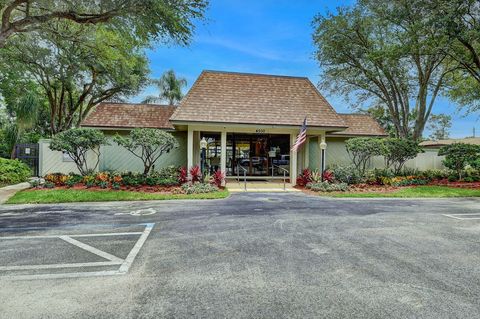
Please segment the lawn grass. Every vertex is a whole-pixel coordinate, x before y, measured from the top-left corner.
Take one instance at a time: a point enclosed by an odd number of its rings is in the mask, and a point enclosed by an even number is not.
[[[480,189],[470,189],[453,187],[443,186],[418,186],[416,187],[402,188],[392,192],[383,193],[379,192],[361,193],[348,192],[331,194],[332,197],[349,198],[436,198],[459,197],[480,197]]]
[[[212,193],[196,194],[164,194],[148,193],[129,191],[114,191],[109,190],[103,191],[64,189],[50,190],[31,190],[21,191],[17,193],[7,201],[7,204],[33,204],[56,203],[81,202],[123,201],[158,200],[194,199],[219,199],[228,197],[229,193],[227,189]]]

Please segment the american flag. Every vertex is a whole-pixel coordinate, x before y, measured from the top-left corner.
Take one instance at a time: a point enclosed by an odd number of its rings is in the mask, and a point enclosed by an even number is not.
[[[297,137],[296,141],[292,147],[290,151],[297,152],[299,147],[306,141],[307,122],[307,118],[305,117],[299,134]]]

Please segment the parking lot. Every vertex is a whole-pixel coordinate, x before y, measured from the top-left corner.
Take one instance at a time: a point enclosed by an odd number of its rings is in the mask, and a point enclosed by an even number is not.
[[[480,201],[472,199],[438,200],[352,200],[327,199],[298,194],[236,194],[226,200],[126,203],[4,206],[0,211],[0,318],[135,318],[182,317],[277,318],[295,317],[362,318],[478,318],[480,314],[479,300],[480,296]]]
[[[39,229],[33,234],[26,234],[10,236],[1,236],[0,241],[0,273],[4,279],[19,280],[50,279],[59,278],[73,278],[93,276],[110,276],[126,274],[155,224],[135,224],[133,225],[110,226],[104,225],[91,225],[84,227],[57,229],[53,232],[48,228],[39,234]],[[28,229],[18,229],[22,231],[28,233]]]

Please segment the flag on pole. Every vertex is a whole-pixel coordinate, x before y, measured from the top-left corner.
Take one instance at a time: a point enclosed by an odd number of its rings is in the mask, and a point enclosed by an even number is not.
[[[297,152],[299,147],[306,141],[307,122],[307,120],[305,116],[299,135],[297,137],[296,141],[292,147],[291,146],[291,151],[296,152]]]

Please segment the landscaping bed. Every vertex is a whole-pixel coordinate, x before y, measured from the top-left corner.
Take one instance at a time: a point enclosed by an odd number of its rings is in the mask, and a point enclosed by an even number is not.
[[[221,189],[215,192],[207,193],[188,194],[182,193],[154,192],[149,192],[117,190],[117,191],[105,189],[37,189],[35,190],[28,190],[22,191],[16,194],[7,201],[7,204],[35,204],[79,202],[123,201],[158,200],[202,199],[219,199],[228,197],[229,193],[226,189]]]
[[[55,173],[46,175],[43,181],[33,181],[30,189],[20,192],[8,200],[9,204],[32,203],[57,203],[68,202],[144,200],[193,199],[208,199],[225,198],[229,193],[222,185],[224,181],[224,175],[218,172],[211,176],[202,176],[198,167],[193,167],[188,173],[186,168],[168,167],[146,174],[131,172],[100,172],[83,175]]]
[[[297,180],[298,188],[309,194],[317,194],[325,196],[362,198],[385,197],[413,198],[418,197],[425,198],[430,197],[434,198],[443,197],[480,197],[480,170],[468,169],[463,172],[463,181],[451,170],[431,170],[421,171],[405,169],[396,174],[390,169],[377,169],[369,170],[364,174],[359,174],[355,167],[333,167],[325,171],[323,177],[316,171],[304,170]]]

